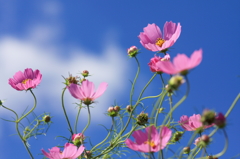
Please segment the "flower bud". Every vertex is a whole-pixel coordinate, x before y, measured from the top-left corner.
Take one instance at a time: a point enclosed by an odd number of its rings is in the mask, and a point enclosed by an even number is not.
[[[85,151],[84,157],[87,158],[87,159],[92,157],[92,155],[91,151]]]
[[[115,106],[114,109],[114,111],[119,112],[120,111],[120,107],[119,106]]]
[[[43,115],[43,120],[45,123],[49,123],[51,121],[51,117],[49,115],[45,115],[44,117]]]
[[[172,77],[171,78],[168,83],[169,83],[169,87],[168,85],[169,89],[173,90],[177,90],[181,84],[183,84],[185,81],[183,77],[179,75],[176,75]]]
[[[202,116],[201,117],[201,121],[203,124],[204,125],[209,125],[213,124],[215,120],[215,116],[216,116],[214,111],[208,110],[204,110]]]
[[[174,133],[172,137],[171,142],[175,143],[176,142],[180,140],[184,132],[180,131],[178,131]]]
[[[68,78],[63,78],[65,79],[65,83],[63,84],[66,84],[68,87],[71,83],[78,84],[78,78],[80,77],[75,76],[77,77],[74,77],[70,74]]]
[[[215,125],[216,125],[220,128],[224,128],[226,124],[226,120],[225,116],[221,113],[219,113],[215,118],[215,123],[214,121]]]
[[[148,114],[147,113],[143,113],[143,112],[139,114],[136,119],[137,119],[137,124],[140,125],[144,125],[148,123]]]
[[[201,138],[201,140],[207,144],[210,142],[210,139],[208,135],[202,135]]]
[[[207,159],[219,159],[217,157],[211,156],[207,156]]]
[[[132,46],[126,51],[128,52],[128,56],[131,57],[135,57],[139,52],[138,53],[138,48],[136,46]]]
[[[190,147],[184,147],[183,150],[183,154],[189,154],[190,152]]]
[[[88,77],[89,73],[89,71],[85,70],[81,73],[83,76],[84,77]]]
[[[129,111],[129,114],[132,110],[132,106],[131,105],[127,105],[126,109],[128,113]]]
[[[72,137],[72,141],[75,146],[80,146],[82,144],[85,137],[84,136],[82,133],[77,133],[79,134],[73,134]]]
[[[198,146],[199,147],[205,147],[210,143],[210,139],[208,135],[202,135],[202,136],[196,139],[194,144]]]
[[[118,115],[118,113],[119,112],[115,111],[114,107],[109,107],[108,110],[108,115],[112,117],[114,117]]]

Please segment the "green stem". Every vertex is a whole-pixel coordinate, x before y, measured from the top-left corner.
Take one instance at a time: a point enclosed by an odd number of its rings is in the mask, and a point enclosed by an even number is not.
[[[226,132],[224,128],[223,130],[225,138],[225,142],[224,149],[219,153],[213,156],[215,157],[219,157],[223,155],[227,150],[228,146],[228,137]]]
[[[172,108],[172,96],[170,94],[169,99],[170,111]],[[172,119],[172,114],[171,112],[168,123],[166,124],[169,125]]]
[[[114,122],[112,120],[112,125],[109,132],[108,133],[104,140],[99,143],[92,148],[91,151],[92,153],[94,149],[106,141],[109,137],[111,133],[113,126]]]
[[[194,155],[193,157],[194,159],[196,155],[201,151],[202,147],[201,146],[195,154]]]
[[[187,89],[186,94],[182,97],[180,101],[177,102],[169,112],[167,116],[165,118],[162,124],[163,125],[165,125],[165,123],[167,120],[171,115],[176,108],[186,99],[188,95],[190,90],[190,86],[187,76],[185,76],[187,85]]]
[[[232,104],[225,115],[225,117],[226,119],[231,112],[232,110],[233,109],[240,98],[240,92],[234,100]],[[216,128],[211,132],[209,136],[211,137],[212,136],[216,133],[219,128],[218,127]]]
[[[3,104],[2,107],[14,113],[16,117],[16,122],[18,119],[18,114],[13,110],[9,108],[4,106]]]
[[[69,130],[72,136],[74,134],[69,120],[64,106],[64,95],[66,88],[66,86],[63,90],[61,98],[62,100],[62,107],[66,120],[67,121]]]
[[[37,100],[34,94],[30,88],[30,91],[34,98],[34,107],[28,112],[17,120],[16,122],[18,122],[18,123],[27,116],[35,109],[37,104]]]
[[[78,111],[75,122],[74,130],[75,134],[79,133],[77,131],[77,126],[80,113],[82,106],[82,100],[79,107],[78,106]]]
[[[167,93],[168,92],[164,92],[162,96],[160,97],[159,98],[154,107],[154,110],[152,110],[152,113],[151,118],[154,119],[152,118],[154,113],[155,113],[154,124],[155,125],[157,125],[157,121],[159,114],[159,112],[158,112],[161,107],[162,107],[162,103]],[[157,110],[157,111],[153,111],[155,110]]]
[[[134,91],[134,88],[135,84],[140,72],[140,65],[138,59],[135,57],[134,57],[137,63],[138,67],[137,72],[135,76],[134,80],[132,84],[130,95],[130,104],[132,107],[132,99]]]
[[[84,129],[83,128],[82,134],[84,134],[84,133],[89,126],[91,121],[91,115],[89,105],[87,105],[88,113],[88,122]]]
[[[138,100],[141,98],[144,92],[149,85],[155,77],[156,77],[157,73],[155,73],[148,82],[143,89],[140,94],[138,98]]]

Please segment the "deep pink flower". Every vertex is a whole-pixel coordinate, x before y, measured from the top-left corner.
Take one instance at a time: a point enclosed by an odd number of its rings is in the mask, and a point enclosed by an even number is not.
[[[33,71],[32,69],[28,68],[24,70],[24,72],[19,71],[12,77],[14,78],[10,78],[8,83],[15,89],[20,91],[24,90],[33,89],[31,88],[36,88],[37,85],[40,84],[42,77],[42,75],[39,70],[37,70]]]
[[[221,128],[225,127],[226,123],[226,119],[224,115],[222,113],[218,113],[218,114],[215,118],[215,123],[214,121],[215,125],[216,125],[220,128]]]
[[[69,87],[68,85],[68,89],[70,93],[74,98],[82,100],[84,103],[84,104],[88,105],[92,104],[94,100],[102,95],[105,91],[108,85],[108,84],[104,82],[100,84],[99,88],[98,88],[95,93],[95,87],[93,83],[87,80],[84,80],[80,86],[76,84],[72,83]]]
[[[165,23],[163,33],[164,31],[164,35],[162,35],[162,33],[159,27],[155,24],[148,24],[148,26],[143,29],[144,31],[145,32],[141,32],[139,36],[140,42],[145,48],[151,51],[159,51],[167,49],[173,45],[179,37],[181,32],[181,26],[179,22],[177,25],[171,21]]]
[[[83,145],[78,148],[72,144],[70,143],[66,143],[64,147],[63,153],[62,151],[61,153],[60,148],[56,147],[51,148],[53,149],[49,149],[49,153],[48,153],[44,150],[43,149],[41,150],[42,152],[47,158],[52,159],[75,159],[81,155],[85,148]]]
[[[150,68],[151,71],[154,72],[160,72],[158,73],[162,72],[160,68],[158,67],[159,63],[166,61],[169,61],[170,60],[170,56],[171,55],[167,54],[162,58],[160,57],[155,55],[153,58],[151,58],[150,62],[148,64]]]
[[[198,128],[202,128],[205,129],[213,126],[214,124],[206,126],[203,126],[202,122],[201,121],[201,115],[199,114],[195,115],[197,114],[192,114],[194,115],[189,117],[185,115],[184,115],[180,117],[180,119],[179,123],[181,124],[182,128],[188,131],[194,131],[198,129]]]
[[[202,49],[194,51],[190,58],[189,58],[184,54],[179,54],[173,59],[173,63],[172,63],[169,61],[164,62],[159,64],[160,69],[165,73],[169,74],[173,74],[182,73],[184,76],[187,72],[187,71],[197,66],[201,63],[202,59]]]
[[[156,152],[160,150],[165,148],[168,142],[171,137],[172,132],[168,127],[164,126],[160,129],[161,133],[161,136],[156,129],[156,127],[152,125],[146,128],[146,132],[142,132],[141,130],[134,131],[132,135],[135,139],[135,142],[127,138],[125,142],[128,147],[133,150],[143,152]]]

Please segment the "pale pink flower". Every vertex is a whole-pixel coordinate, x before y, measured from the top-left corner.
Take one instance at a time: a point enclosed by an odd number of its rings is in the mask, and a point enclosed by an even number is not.
[[[42,75],[39,70],[37,70],[33,71],[32,69],[28,68],[24,70],[24,72],[19,71],[12,77],[14,78],[10,78],[8,83],[15,89],[20,91],[24,90],[28,90],[34,88],[36,88],[37,85],[40,84],[42,77]]]
[[[85,148],[83,145],[78,148],[74,145],[70,143],[66,143],[64,147],[63,153],[62,151],[61,153],[60,148],[56,147],[51,148],[53,149],[49,149],[49,153],[48,153],[44,150],[43,149],[41,150],[42,152],[47,158],[52,159],[75,159],[81,155]]]
[[[169,61],[170,59],[170,55],[168,54],[166,54],[163,58],[155,55],[153,58],[151,58],[149,63],[148,64],[150,68],[151,71],[154,72],[160,72],[158,73],[162,72],[160,68],[158,67],[159,63],[166,61]]]
[[[168,127],[164,126],[160,129],[161,133],[158,133],[158,132],[155,126],[153,126],[153,125],[146,128],[146,132],[142,132],[141,130],[134,131],[132,135],[135,139],[135,142],[127,138],[125,142],[128,147],[133,150],[143,152],[157,152],[165,148],[168,142],[171,137],[172,132]]]
[[[190,58],[189,58],[184,54],[179,54],[173,59],[173,63],[172,63],[169,61],[164,62],[159,64],[159,68],[165,73],[169,74],[173,74],[182,73],[184,75],[191,69],[197,66],[201,63],[202,59],[202,49],[194,51]]]
[[[213,126],[214,124],[206,126],[203,126],[202,122],[201,121],[201,115],[199,114],[195,115],[197,114],[192,114],[194,115],[189,117],[185,115],[184,115],[180,117],[180,119],[179,123],[181,124],[182,128],[188,131],[194,131],[198,129],[198,128],[202,128],[205,129]]]
[[[194,145],[198,146],[197,145],[201,142],[201,137],[197,137],[199,138],[195,139]]]
[[[179,22],[177,25],[171,21],[165,23],[163,33],[164,31],[164,35],[162,35],[162,33],[159,27],[155,24],[148,24],[148,26],[143,29],[144,31],[145,32],[141,32],[139,36],[140,42],[145,48],[151,51],[159,51],[167,49],[173,45],[179,37],[181,32],[181,26]]]
[[[76,84],[72,83],[69,87],[68,85],[68,89],[70,93],[74,98],[82,100],[84,103],[84,104],[88,105],[92,104],[94,100],[102,95],[105,91],[108,85],[108,84],[104,82],[100,84],[99,88],[98,88],[95,93],[95,87],[93,83],[87,80],[84,80],[81,85]]]

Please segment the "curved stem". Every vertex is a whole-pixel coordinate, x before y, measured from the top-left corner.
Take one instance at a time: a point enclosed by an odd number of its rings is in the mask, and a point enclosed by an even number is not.
[[[113,118],[112,120],[112,124],[110,130],[104,140],[99,143],[92,148],[91,151],[91,152],[97,147],[106,141],[110,135],[114,124]]]
[[[156,77],[157,73],[155,73],[148,82],[143,89],[140,94],[138,98],[138,100],[141,98],[144,92],[149,85],[155,77]]]
[[[134,89],[135,84],[140,72],[140,65],[138,59],[135,57],[134,57],[137,63],[138,67],[137,72],[135,76],[134,80],[132,84],[130,95],[130,104],[132,107],[132,100]]]
[[[228,137],[226,132],[224,128],[223,130],[225,138],[225,142],[224,149],[219,153],[213,156],[215,157],[219,157],[223,155],[227,150],[228,146]]]
[[[169,99],[170,111],[172,108],[172,96],[170,94]],[[170,123],[172,119],[172,114],[171,112],[168,123],[167,124],[167,125],[170,124]]]
[[[66,120],[67,121],[69,130],[72,136],[74,134],[70,123],[65,109],[64,104],[64,97],[63,99],[64,95],[65,92],[66,88],[66,86],[63,90],[61,98],[62,102],[62,107]]]
[[[91,121],[91,115],[89,105],[87,105],[88,113],[88,122],[85,128],[83,129],[82,134],[84,134],[84,133],[89,126]]]
[[[180,101],[177,102],[169,112],[167,116],[165,118],[162,124],[163,126],[167,120],[171,115],[176,108],[186,99],[188,95],[190,90],[190,86],[187,76],[185,76],[187,85],[187,89],[186,94],[182,97]]]
[[[18,122],[18,123],[27,116],[35,109],[37,104],[37,100],[34,94],[30,88],[30,91],[34,98],[34,107],[28,112],[18,119],[16,122]]]
[[[82,100],[78,109],[78,111],[75,122],[74,131],[76,135],[77,133],[77,126],[80,113],[82,106]]]
[[[13,110],[3,105],[1,105],[2,107],[14,113],[16,117],[16,120],[18,120],[18,114]]]

